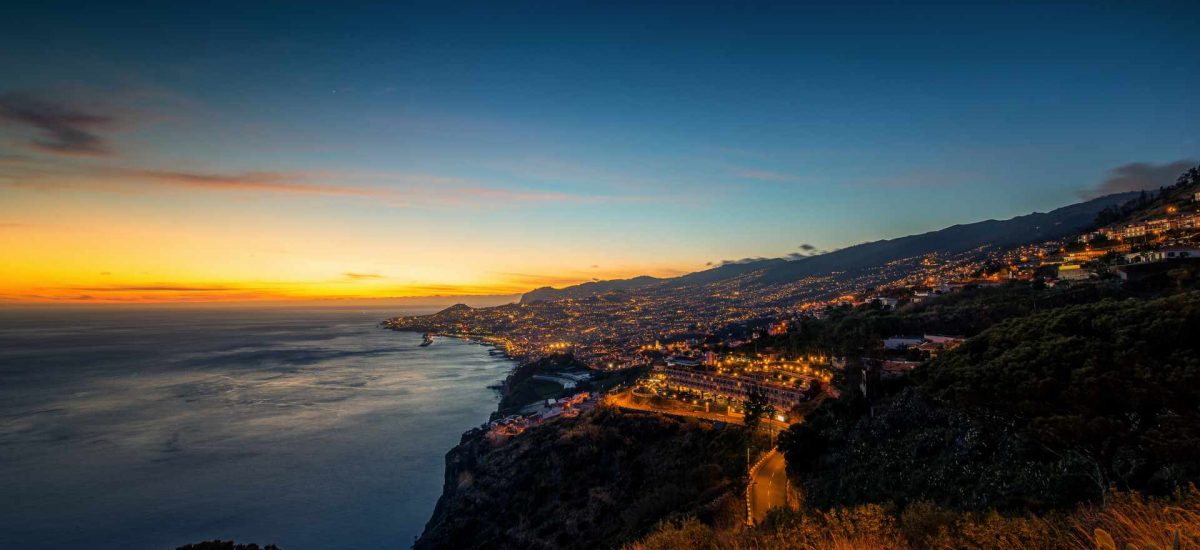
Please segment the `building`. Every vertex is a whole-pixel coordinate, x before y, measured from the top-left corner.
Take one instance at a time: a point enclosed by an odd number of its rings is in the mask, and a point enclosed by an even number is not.
[[[656,373],[662,374],[665,385],[668,389],[724,398],[733,401],[745,401],[756,389],[765,395],[769,403],[780,411],[789,411],[807,400],[811,381],[806,378],[794,383],[771,378],[767,373],[754,373],[736,374],[668,366],[655,368]]]
[[[899,300],[895,298],[883,297],[872,297],[867,300],[866,303],[877,303],[881,308],[890,310],[895,308],[899,305]]]
[[[1131,254],[1126,256],[1126,265],[1119,266],[1114,270],[1117,276],[1124,281],[1139,281],[1153,277],[1165,275],[1181,263],[1188,262],[1194,262],[1200,260],[1200,249],[1190,249],[1172,248]]]
[[[900,350],[917,346],[924,342],[924,338],[919,336],[894,336],[884,340],[883,345],[885,349],[894,350]]]
[[[893,379],[905,376],[919,365],[921,365],[921,361],[889,360],[884,360],[879,363],[880,377],[884,379]]]
[[[1092,274],[1090,270],[1084,268],[1080,265],[1076,264],[1063,264],[1058,267],[1057,276],[1059,280],[1086,280],[1090,278]]]
[[[667,358],[665,361],[668,366],[686,367],[697,367],[702,363],[698,360],[684,357],[673,356]]]
[[[927,342],[936,344],[940,344],[947,347],[952,347],[961,344],[965,339],[964,337],[952,336],[929,334],[925,334],[923,339]]]

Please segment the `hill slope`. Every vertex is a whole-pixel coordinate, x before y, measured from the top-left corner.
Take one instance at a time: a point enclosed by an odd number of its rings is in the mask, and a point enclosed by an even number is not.
[[[1121,193],[1098,198],[1043,213],[1034,213],[1005,220],[991,220],[959,225],[921,234],[860,244],[817,256],[790,261],[778,258],[730,264],[669,279],[646,277],[624,280],[586,283],[561,289],[541,288],[523,296],[521,302],[526,303],[537,300],[577,299],[611,291],[645,288],[674,289],[748,276],[755,282],[766,285],[791,282],[808,276],[859,269],[880,265],[893,260],[936,252],[949,253],[961,252],[984,246],[1008,247],[1036,241],[1056,239],[1074,235],[1091,226],[1098,213],[1107,208],[1122,204],[1135,197],[1137,193]]]

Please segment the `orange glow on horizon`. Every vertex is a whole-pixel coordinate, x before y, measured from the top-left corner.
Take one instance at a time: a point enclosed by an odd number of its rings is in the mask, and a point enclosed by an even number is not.
[[[314,231],[248,231],[164,226],[150,223],[135,224],[109,219],[93,219],[79,224],[0,228],[0,249],[4,250],[4,265],[0,267],[0,303],[169,303],[361,300],[454,296],[512,296],[545,286],[561,287],[601,279],[623,278],[646,274],[670,276],[683,270],[637,266],[607,270],[569,267],[523,260],[519,255],[492,248],[409,242]],[[569,265],[588,262],[565,252],[550,259]]]

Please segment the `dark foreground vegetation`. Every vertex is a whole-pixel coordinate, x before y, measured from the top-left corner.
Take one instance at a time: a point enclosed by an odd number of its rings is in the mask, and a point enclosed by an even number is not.
[[[627,550],[738,550],[742,549],[801,550],[827,549],[844,550],[877,549],[912,550],[1114,550],[1185,549],[1200,548],[1200,493],[1193,488],[1166,498],[1148,498],[1129,493],[1111,493],[1104,505],[1085,504],[1067,511],[1041,515],[1002,515],[998,513],[966,513],[937,506],[927,502],[918,502],[901,509],[890,505],[871,504],[831,509],[774,510],[762,525],[751,528],[724,528],[711,526],[695,518],[665,522],[651,535],[639,542],[626,546]]]
[[[807,323],[800,332],[765,340],[760,345],[871,354],[870,342],[894,333],[952,332],[973,337],[960,347],[926,362],[904,380],[875,379],[855,361],[837,381],[842,397],[826,401],[780,436],[778,443],[804,501],[797,509],[774,509],[762,525],[723,527],[696,517],[667,521],[629,549],[855,548],[938,549],[991,549],[1200,548],[1200,339],[1200,292],[1175,285],[1123,286],[1099,284],[1050,289],[1032,284],[973,290],[895,311],[861,307]]]
[[[722,518],[738,518],[745,504],[736,496],[744,485],[746,434],[739,426],[718,427],[694,421],[647,414],[629,413],[601,407],[573,419],[565,419],[526,431],[520,436],[498,444],[491,443],[478,432],[469,432],[447,458],[446,486],[433,516],[414,548],[611,548],[646,535],[660,521],[691,516],[715,525],[724,525]]]
[[[852,390],[818,408],[803,424],[794,425],[779,438],[791,472],[801,482],[810,505],[823,506],[925,501],[964,510],[1039,511],[1068,507],[1080,501],[1100,501],[1110,486],[1164,496],[1200,478],[1200,293],[1190,292],[1153,300],[1108,300],[1053,309],[999,323],[955,349],[914,370],[909,383],[890,388],[880,385],[883,396],[868,400]]]
[[[271,544],[261,547],[255,543],[242,544],[232,541],[212,540],[178,547],[176,550],[261,550],[281,550],[278,546]]]

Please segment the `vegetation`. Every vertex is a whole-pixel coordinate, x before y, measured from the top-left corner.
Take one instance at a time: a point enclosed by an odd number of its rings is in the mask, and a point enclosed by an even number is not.
[[[952,352],[946,353],[913,372],[911,384],[871,403],[852,391],[819,407],[803,424],[794,425],[779,437],[791,473],[800,481],[812,505],[827,506],[890,502],[903,505],[925,499],[954,509],[1019,511],[1061,509],[1080,501],[1101,499],[1110,485],[1162,495],[1200,479],[1200,338],[1200,293],[1190,292],[1155,300],[1104,300],[1096,303],[1063,307],[998,323]]]
[[[507,442],[493,444],[476,431],[448,455],[445,491],[416,548],[611,548],[645,535],[661,520],[692,515],[714,525],[734,524],[744,516],[744,503],[736,496],[744,485],[746,432],[737,426],[716,427],[695,420],[622,412],[602,406],[575,419],[565,419],[531,429]]]
[[[1100,227],[1127,221],[1136,217],[1152,212],[1156,212],[1169,205],[1187,201],[1189,198],[1188,193],[1194,191],[1196,187],[1200,185],[1200,165],[1189,169],[1181,174],[1174,185],[1163,187],[1153,192],[1143,191],[1135,197],[1120,205],[1114,205],[1104,208],[1095,216],[1094,225]]]
[[[791,550],[885,548],[903,550],[1041,550],[1046,549],[1093,550],[1099,548],[1195,548],[1200,546],[1200,492],[1193,487],[1166,498],[1147,498],[1134,493],[1111,492],[1105,506],[1083,505],[1068,512],[1040,516],[1028,515],[1006,516],[996,513],[966,513],[945,509],[928,502],[916,502],[900,510],[887,506],[869,504],[823,511],[814,509],[774,510],[762,525],[752,528],[711,526],[694,518],[665,521],[650,535],[637,543],[627,546],[627,550],[664,550],[687,548],[700,550],[767,549]]]
[[[178,547],[176,550],[260,550],[260,547],[255,543],[243,544],[238,544],[233,541],[212,540]],[[269,544],[261,548],[261,550],[282,550],[274,544]]]
[[[610,372],[596,372],[589,369],[570,354],[556,354],[518,366],[506,379],[503,386],[501,401],[496,412],[492,415],[494,419],[517,413],[522,407],[541,400],[565,397],[581,391],[602,391],[630,382],[644,372],[636,369]],[[551,375],[572,370],[581,372],[586,371],[593,375],[592,380],[579,383],[575,388],[568,389],[557,383],[550,381],[533,379],[533,375],[542,374]]]
[[[761,420],[765,418],[769,419],[775,412],[774,407],[770,404],[766,395],[756,388],[750,394],[744,405],[744,424],[752,429],[756,428]]]
[[[894,311],[873,307],[845,308],[833,311],[824,319],[803,320],[795,330],[783,335],[762,337],[758,347],[770,347],[791,355],[815,354],[854,357],[866,353],[877,345],[880,339],[899,334],[921,334],[928,333],[973,336],[999,322],[1067,305],[1091,303],[1107,298],[1119,299],[1134,296],[1130,291],[1121,288],[1098,285],[1048,288],[1034,283],[1014,282],[1002,286],[968,289],[925,302],[908,304]]]

